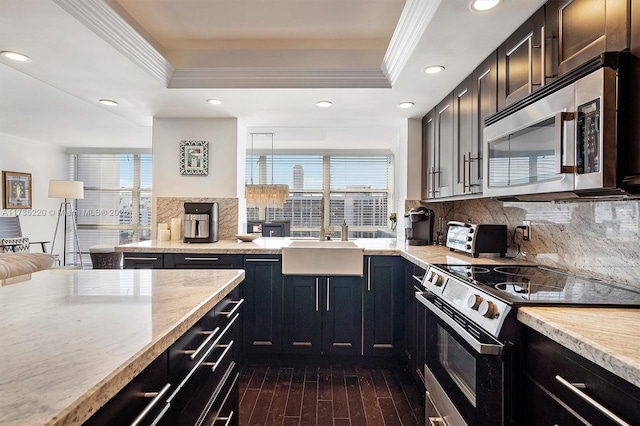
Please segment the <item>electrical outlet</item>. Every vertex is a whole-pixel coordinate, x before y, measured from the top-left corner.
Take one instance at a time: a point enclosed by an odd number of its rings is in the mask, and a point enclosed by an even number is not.
[[[523,231],[523,240],[526,241],[531,241],[532,237],[531,221],[527,220],[524,220],[522,224],[524,228]]]

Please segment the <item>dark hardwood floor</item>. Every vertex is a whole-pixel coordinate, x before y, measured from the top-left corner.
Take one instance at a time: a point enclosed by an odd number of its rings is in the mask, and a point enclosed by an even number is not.
[[[240,393],[239,426],[277,425],[288,426],[308,426],[312,425],[327,426],[424,425],[424,395],[420,393],[408,373],[399,368],[323,367],[287,367],[245,366],[241,372],[239,383]]]

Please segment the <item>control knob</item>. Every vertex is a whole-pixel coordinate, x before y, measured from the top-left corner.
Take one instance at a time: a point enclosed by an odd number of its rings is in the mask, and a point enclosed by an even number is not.
[[[491,301],[483,300],[480,304],[478,308],[479,313],[483,316],[487,318],[492,319],[496,317],[498,312],[497,306],[492,302]]]
[[[466,301],[467,305],[470,309],[477,310],[483,300],[481,296],[477,294],[473,294],[468,297]]]
[[[434,272],[430,278],[430,280],[429,281],[434,285],[438,287],[442,286],[444,283],[444,278],[440,275]]]

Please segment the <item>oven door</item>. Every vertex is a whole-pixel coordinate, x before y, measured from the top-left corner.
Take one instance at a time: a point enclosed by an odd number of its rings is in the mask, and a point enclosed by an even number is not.
[[[514,378],[512,374],[513,362],[513,346],[498,341],[481,329],[461,324],[462,320],[451,310],[448,314],[429,299],[434,296],[426,293],[416,294],[416,298],[427,307],[426,333],[427,337],[427,354],[425,368],[425,385],[427,390],[426,419],[434,424],[484,426],[514,424],[513,413]]]

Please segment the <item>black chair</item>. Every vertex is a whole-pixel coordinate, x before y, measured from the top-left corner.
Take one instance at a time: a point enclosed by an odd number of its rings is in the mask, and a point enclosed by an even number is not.
[[[19,216],[10,216],[8,217],[0,217],[0,240],[5,239],[24,239],[21,228]],[[16,241],[16,243],[0,242],[0,252],[6,251],[17,252],[16,247],[26,243],[27,242],[20,242]],[[28,245],[40,244],[43,253],[47,253],[46,246],[50,241],[44,241],[34,242],[28,241]],[[10,250],[5,250],[6,248],[10,248]]]

